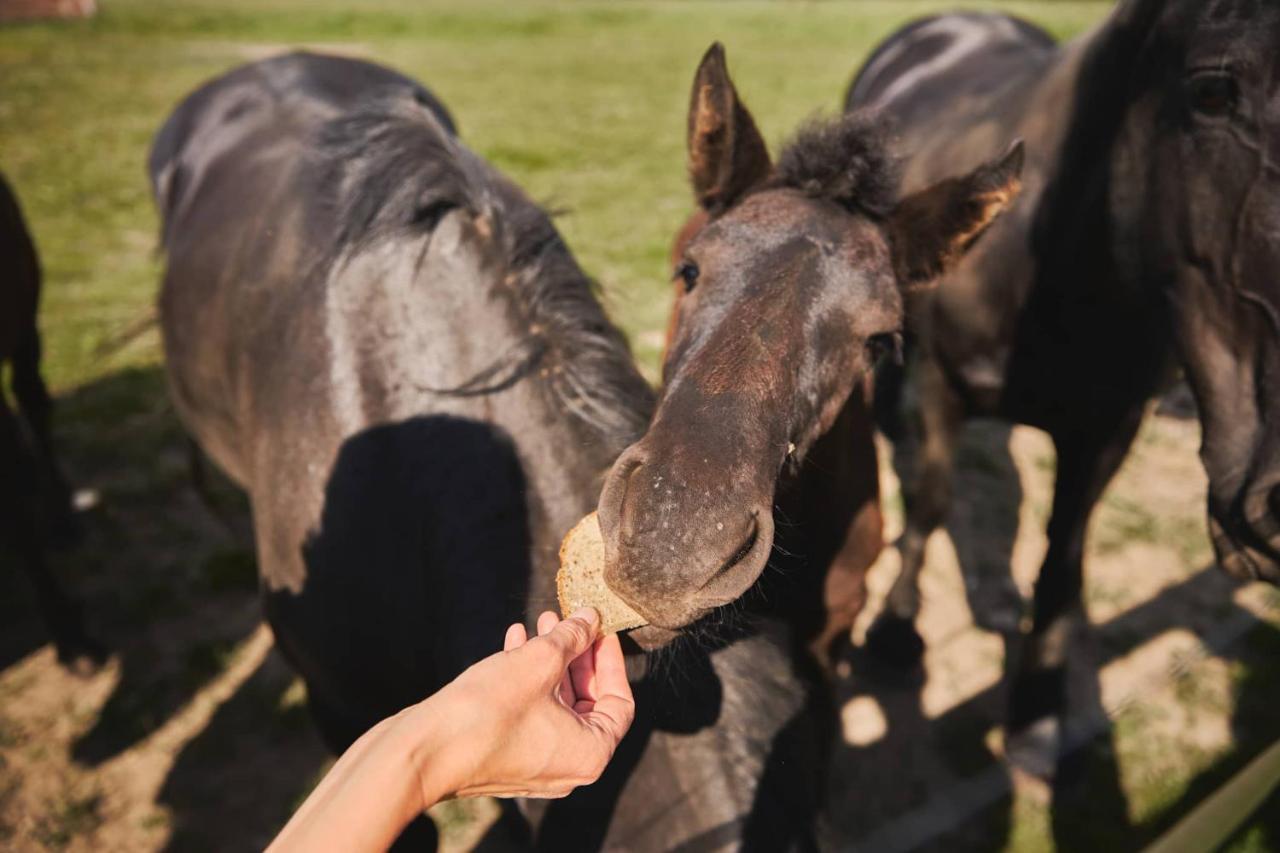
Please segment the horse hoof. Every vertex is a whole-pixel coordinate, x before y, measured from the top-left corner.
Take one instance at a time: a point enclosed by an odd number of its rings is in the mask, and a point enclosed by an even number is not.
[[[881,615],[868,630],[866,638],[866,649],[877,661],[899,671],[909,672],[921,669],[925,647],[924,640],[916,630],[912,621],[893,616]]]

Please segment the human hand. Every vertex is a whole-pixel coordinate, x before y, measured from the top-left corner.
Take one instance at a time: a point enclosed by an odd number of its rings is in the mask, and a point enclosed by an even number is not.
[[[597,639],[599,614],[586,607],[562,622],[549,611],[538,618],[538,636],[529,640],[523,625],[512,625],[507,631],[502,652],[480,661],[419,707],[435,734],[418,763],[425,804],[441,797],[437,785],[442,773],[453,781],[445,795],[559,797],[598,778],[634,718],[634,704],[617,635]]]

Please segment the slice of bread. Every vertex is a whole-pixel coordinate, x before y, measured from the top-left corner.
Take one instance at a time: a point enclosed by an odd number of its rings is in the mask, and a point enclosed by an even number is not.
[[[604,578],[604,545],[596,513],[592,512],[575,525],[564,538],[560,550],[560,568],[557,575],[557,590],[561,614],[566,617],[579,608],[586,606],[594,607],[601,615],[601,634],[608,634],[646,625],[647,621],[607,587]]]

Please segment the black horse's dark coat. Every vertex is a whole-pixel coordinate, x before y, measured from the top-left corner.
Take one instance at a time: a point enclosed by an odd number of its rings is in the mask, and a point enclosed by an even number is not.
[[[916,581],[928,534],[944,517],[949,499],[952,438],[965,416],[995,415],[1048,430],[1058,450],[1058,472],[1046,559],[1036,586],[1034,624],[1023,682],[1048,684],[1061,662],[1068,616],[1080,607],[1085,528],[1092,508],[1125,455],[1149,400],[1178,361],[1196,394],[1204,431],[1202,457],[1209,476],[1209,523],[1219,560],[1232,574],[1280,581],[1280,431],[1273,404],[1280,394],[1280,212],[1275,154],[1280,140],[1275,45],[1280,42],[1280,3],[1231,0],[1124,0],[1101,27],[1079,41],[1058,47],[1045,32],[1001,14],[946,15],[917,22],[891,37],[872,55],[849,90],[848,109],[872,107],[894,121],[907,158],[906,185],[926,184],[943,171],[985,157],[1011,133],[1027,139],[1026,191],[1011,211],[935,292],[917,294],[908,306],[917,343],[908,366],[919,391],[920,463],[901,546],[905,570],[890,594],[884,637],[897,636],[919,608]],[[1057,702],[1053,688],[1036,700],[1015,693],[1015,723],[1034,718]]]
[[[11,409],[0,387],[0,535],[33,583],[41,615],[52,636],[60,663],[84,670],[97,666],[104,656],[103,648],[85,633],[78,604],[65,592],[42,553],[51,542],[67,542],[78,534],[72,513],[71,493],[57,463],[52,437],[52,401],[40,372],[41,341],[36,319],[42,281],[39,258],[16,197],[7,182],[0,176],[0,303],[0,376],[6,363],[11,368],[11,390],[19,410]]]

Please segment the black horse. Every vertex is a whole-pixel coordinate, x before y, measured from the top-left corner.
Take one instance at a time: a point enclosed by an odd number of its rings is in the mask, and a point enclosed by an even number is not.
[[[446,110],[425,89],[392,71],[354,60],[299,54],[241,67],[199,89],[180,105],[157,136],[149,166],[169,260],[159,304],[171,393],[183,421],[201,447],[250,495],[266,612],[281,649],[306,680],[312,714],[330,747],[340,751],[374,722],[437,689],[476,659],[497,650],[505,625],[553,606],[559,540],[594,505],[609,464],[646,428],[654,397],[546,213],[460,143]],[[750,837],[780,847],[811,834],[830,707],[793,659],[790,627],[764,618],[670,650],[655,660],[632,654],[640,715],[601,782],[560,801],[529,805],[543,849],[657,849]],[[433,827],[419,820],[409,833],[428,844]]]
[[[62,587],[45,558],[45,547],[74,540],[79,532],[73,516],[71,493],[57,463],[51,434],[52,402],[40,372],[41,342],[36,320],[42,280],[38,256],[16,198],[7,182],[0,176],[0,262],[7,271],[0,283],[0,370],[8,363],[11,370],[11,389],[19,411],[11,409],[0,387],[0,532],[33,584],[42,618],[53,639],[59,662],[75,670],[88,672],[104,659],[104,649],[85,633],[79,605]]]
[[[1196,397],[1204,432],[1201,456],[1209,476],[1208,521],[1220,565],[1236,576],[1280,582],[1280,428],[1276,421],[1280,387],[1280,175],[1276,154],[1280,139],[1280,67],[1273,61],[1280,38],[1280,4],[1255,0],[1124,0],[1103,25],[1083,39],[1060,47],[1035,26],[1000,14],[959,14],[928,18],[909,25],[877,48],[846,95],[847,110],[874,108],[894,121],[910,160],[906,184],[921,185],[962,164],[979,160],[1010,133],[1027,139],[1026,190],[1011,211],[936,291],[914,295],[908,308],[916,335],[907,373],[918,389],[920,458],[900,546],[903,568],[870,639],[873,648],[902,664],[914,664],[923,645],[911,624],[919,609],[917,582],[927,537],[948,511],[954,435],[967,416],[995,416],[1045,429],[1056,444],[1058,463],[1048,549],[1035,589],[1033,629],[1013,688],[1011,722],[1015,730],[1051,717],[1062,703],[1064,638],[1080,607],[1086,525],[1092,508],[1128,451],[1148,401],[1180,363]]]

